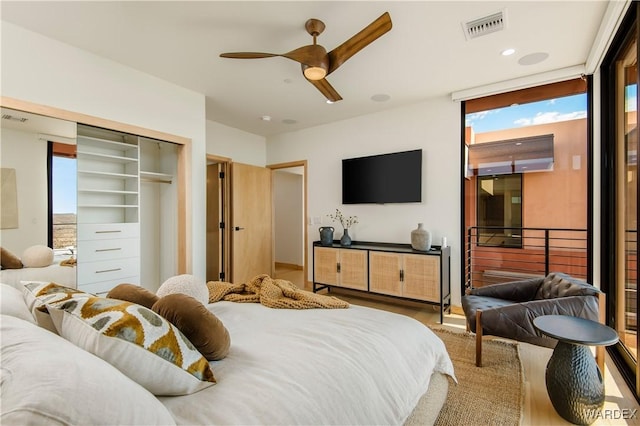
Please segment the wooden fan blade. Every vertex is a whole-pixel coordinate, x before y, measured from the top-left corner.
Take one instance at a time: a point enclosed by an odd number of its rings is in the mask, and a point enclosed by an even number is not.
[[[282,55],[269,53],[253,52],[232,52],[230,53],[223,53],[219,56],[225,58],[246,59],[254,59],[280,56]]]
[[[330,65],[327,75],[334,71],[346,61],[365,47],[387,32],[393,27],[389,13],[386,12],[362,30],[345,42],[328,53]]]
[[[311,80],[307,79],[310,83],[316,87],[329,101],[336,102],[342,100],[342,97],[338,93],[329,83],[326,79],[316,80]]]

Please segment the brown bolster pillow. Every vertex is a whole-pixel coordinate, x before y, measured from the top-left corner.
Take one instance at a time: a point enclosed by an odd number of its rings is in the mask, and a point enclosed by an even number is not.
[[[174,293],[162,297],[153,305],[152,310],[166,319],[178,328],[185,336],[202,354],[208,360],[220,360],[228,354],[230,346],[230,336],[223,323],[200,302],[193,297],[180,293]]]
[[[141,305],[149,309],[160,299],[154,293],[138,285],[125,283],[121,283],[109,291],[107,298],[122,300],[140,305]]]

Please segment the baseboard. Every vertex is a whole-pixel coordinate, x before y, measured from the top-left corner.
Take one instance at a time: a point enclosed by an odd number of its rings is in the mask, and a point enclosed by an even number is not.
[[[297,270],[303,270],[303,266],[290,263],[280,262],[275,262],[275,267],[277,268],[281,268]]]

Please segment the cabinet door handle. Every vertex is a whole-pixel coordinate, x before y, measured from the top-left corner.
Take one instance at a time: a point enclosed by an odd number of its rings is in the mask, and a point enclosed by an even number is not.
[[[339,274],[341,271],[341,264],[339,262],[336,264],[337,268],[336,266],[336,270]]]
[[[404,280],[404,271],[402,270],[400,270],[400,281],[403,282]]]
[[[119,230],[104,230],[102,231],[95,231],[96,234],[113,233],[119,233],[123,231]]]
[[[115,268],[111,269],[101,270],[95,271],[96,274],[101,273],[113,272],[121,270],[123,268]]]
[[[116,251],[121,250],[121,248],[106,248],[104,249],[95,249],[95,252],[99,252]]]

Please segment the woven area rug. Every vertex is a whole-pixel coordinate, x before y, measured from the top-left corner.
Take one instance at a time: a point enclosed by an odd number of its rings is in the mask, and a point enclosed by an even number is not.
[[[523,371],[516,343],[487,340],[483,340],[483,367],[479,368],[475,366],[475,335],[467,333],[449,331],[444,329],[432,328],[435,333],[443,340],[452,360],[458,382],[457,386],[450,380],[448,397],[435,423],[439,426],[457,425],[519,425],[521,416],[524,392],[523,385]]]

